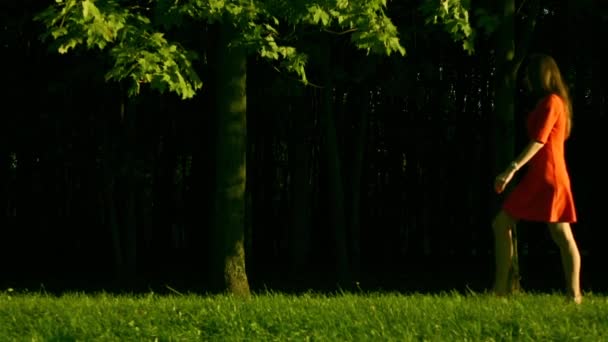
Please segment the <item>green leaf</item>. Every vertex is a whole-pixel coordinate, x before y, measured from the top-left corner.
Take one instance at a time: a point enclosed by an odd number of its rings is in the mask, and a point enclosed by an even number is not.
[[[78,45],[82,43],[82,41],[78,39],[71,39],[65,43],[60,45],[58,49],[58,51],[60,54],[64,54],[68,52],[70,50],[68,49],[74,48]]]
[[[101,15],[98,8],[94,5],[93,1],[89,0],[83,0],[82,3],[82,10],[83,18],[88,20],[89,16],[95,19],[101,17]]]
[[[462,42],[463,49],[469,53],[472,53],[473,49],[472,37],[475,33],[470,24],[469,17],[469,13],[468,9],[470,5],[470,0],[440,0],[440,5],[433,5],[433,1],[425,1],[419,8],[426,17],[425,24],[441,24],[445,32],[449,34],[452,39],[456,42]]]
[[[463,41],[463,49],[470,55],[474,53],[474,42],[472,39],[468,39],[468,40]]]
[[[207,23],[230,22],[240,34],[230,45],[243,47],[250,53],[254,53],[284,70],[298,75],[302,82],[307,83],[305,68],[308,57],[291,46],[300,29],[308,25],[319,27],[336,26],[331,29],[349,32],[354,45],[371,53],[386,55],[394,53],[405,55],[405,48],[401,45],[397,29],[385,13],[387,0],[267,0],[263,1],[247,0],[156,0],[144,3],[155,6],[151,11],[129,6],[123,0],[60,0],[39,15],[47,28],[46,39],[53,40],[59,47],[60,53],[66,53],[71,49],[79,47],[100,49],[107,52],[114,66],[106,73],[106,80],[129,82],[129,94],[136,95],[144,84],[160,91],[171,91],[184,98],[192,97],[202,85],[192,65],[195,55],[186,50],[179,44],[169,41],[160,29],[191,22]],[[291,30],[286,35],[280,30],[284,28]]]

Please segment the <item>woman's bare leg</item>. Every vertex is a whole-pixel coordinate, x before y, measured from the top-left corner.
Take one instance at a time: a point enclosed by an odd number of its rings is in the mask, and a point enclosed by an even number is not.
[[[510,287],[508,283],[509,272],[512,265],[513,252],[512,229],[516,222],[517,221],[501,210],[495,218],[492,225],[495,239],[495,276],[493,292],[497,295],[507,295],[510,291]]]
[[[568,295],[571,296],[576,303],[580,303],[582,299],[582,295],[580,287],[580,276],[581,260],[579,251],[569,223],[550,223],[548,224],[553,240],[558,246],[560,250],[562,265],[565,277],[566,285],[568,291]]]

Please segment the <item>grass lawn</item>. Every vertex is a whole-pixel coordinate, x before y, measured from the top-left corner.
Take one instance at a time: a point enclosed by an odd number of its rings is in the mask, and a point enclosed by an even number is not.
[[[569,304],[561,294],[520,294],[507,299],[472,293],[465,295],[456,293],[434,294],[408,293],[349,293],[323,294],[311,293],[296,295],[273,293],[256,294],[247,299],[217,295],[160,295],[152,293],[140,295],[120,295],[104,293],[69,293],[61,295],[21,292],[9,290],[0,291],[0,341],[287,341],[555,341],[608,341],[608,296],[587,294],[582,305]]]

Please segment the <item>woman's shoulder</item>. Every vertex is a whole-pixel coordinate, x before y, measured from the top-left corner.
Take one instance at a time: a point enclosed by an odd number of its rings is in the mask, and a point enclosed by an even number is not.
[[[538,109],[545,108],[549,108],[556,105],[560,106],[564,106],[564,101],[561,97],[561,96],[555,93],[550,93],[542,96],[537,102],[536,108]]]

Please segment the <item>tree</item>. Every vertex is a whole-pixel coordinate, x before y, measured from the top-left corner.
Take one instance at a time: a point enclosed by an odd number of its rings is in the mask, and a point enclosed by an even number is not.
[[[530,43],[537,14],[540,8],[540,0],[531,1],[530,12],[526,17],[524,29],[522,33],[521,39],[516,40],[515,29],[516,5],[514,0],[504,0],[498,3],[498,10],[502,12],[502,17],[495,36],[496,58],[495,111],[493,118],[494,146],[496,152],[494,162],[494,174],[498,174],[514,157],[515,151],[515,94],[517,75],[520,67],[526,55]],[[510,287],[514,291],[519,291],[521,287],[520,282],[517,237],[517,231],[514,226],[512,233],[513,239],[513,263],[509,276]]]
[[[212,230],[213,261],[212,276],[222,288],[238,294],[248,294],[249,288],[246,274],[243,242],[244,236],[246,106],[246,57],[254,53],[277,64],[280,69],[297,73],[303,82],[307,82],[304,67],[307,58],[293,47],[278,44],[280,25],[295,27],[301,25],[328,27],[333,24],[353,30],[353,42],[359,47],[375,53],[406,53],[399,43],[396,29],[382,11],[385,5],[383,1],[364,2],[326,1],[315,3],[306,2],[266,1],[247,2],[243,1],[157,1],[145,7],[130,3],[108,0],[58,1],[37,16],[49,28],[44,38],[51,38],[61,54],[79,46],[108,50],[113,65],[106,75],[106,79],[127,82],[130,95],[137,95],[143,83],[162,92],[168,90],[176,93],[184,99],[193,97],[202,84],[192,63],[197,54],[167,40],[163,31],[190,19],[206,25],[219,24],[219,43],[215,51],[219,62],[216,79],[218,120],[217,137],[215,215]]]
[[[305,68],[307,56],[290,45],[298,34],[280,34],[281,31],[296,32],[303,27],[316,27],[320,29],[338,29],[351,34],[351,42],[357,47],[371,53],[386,55],[397,53],[405,56],[405,49],[401,46],[396,28],[385,13],[386,0],[322,0],[312,1],[302,0],[232,1],[210,0],[164,0],[150,1],[143,5],[135,1],[101,0],[58,0],[35,18],[46,25],[47,29],[43,39],[50,40],[57,51],[63,54],[80,46],[107,52],[111,65],[105,79],[126,83],[129,96],[137,95],[144,84],[163,92],[168,90],[186,99],[192,98],[203,85],[193,63],[203,51],[191,51],[178,42],[173,42],[166,38],[171,28],[182,25],[187,21],[199,23],[200,27],[219,26],[219,42],[214,51],[219,61],[216,77],[217,136],[215,214],[212,230],[213,265],[211,278],[216,280],[220,288],[236,294],[249,294],[249,287],[246,274],[243,242],[244,238],[246,108],[246,58],[253,55],[269,61],[280,71],[295,73],[303,83],[307,83]],[[443,1],[434,15],[434,21],[443,20],[454,37],[471,37],[467,11],[459,1]],[[437,6],[427,1],[426,10]]]

